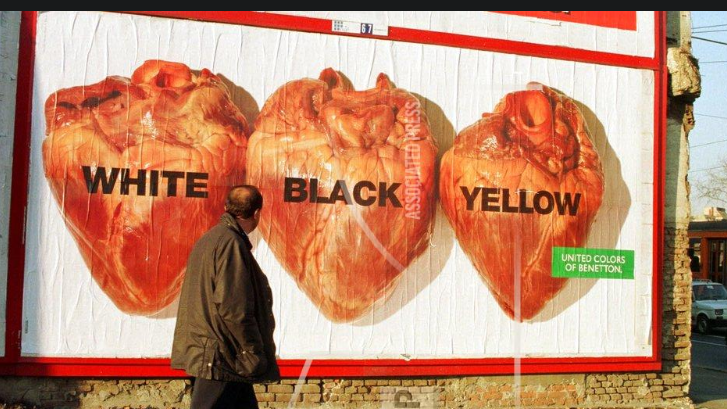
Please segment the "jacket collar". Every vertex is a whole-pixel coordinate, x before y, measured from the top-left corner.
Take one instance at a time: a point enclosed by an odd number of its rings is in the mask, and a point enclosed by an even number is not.
[[[253,246],[249,239],[248,235],[241,229],[239,225],[231,214],[226,212],[221,216],[220,223],[225,225],[229,228],[233,230],[241,236],[244,240],[246,244],[247,249],[251,250]]]

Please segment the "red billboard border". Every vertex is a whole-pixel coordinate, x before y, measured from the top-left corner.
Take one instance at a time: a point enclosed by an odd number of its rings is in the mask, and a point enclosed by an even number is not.
[[[655,11],[655,53],[653,58],[629,56],[585,50],[394,27],[390,27],[388,37],[366,36],[390,40],[441,45],[651,70],[655,73],[654,126],[654,224],[652,302],[652,356],[646,357],[522,358],[519,363],[521,374],[661,371],[662,295],[661,285],[663,248],[667,70],[665,66],[666,38],[666,11]],[[5,354],[0,360],[0,375],[79,377],[186,377],[186,373],[169,368],[169,359],[85,358],[21,357],[22,312],[25,252],[25,226],[29,170],[33,80],[37,11],[23,11],[21,19],[10,215]],[[464,359],[424,359],[402,360],[395,359],[313,360],[307,373],[308,377],[357,377],[503,375],[514,374],[514,358],[468,358]],[[331,20],[244,11],[228,12],[202,11],[132,11],[124,12],[160,17],[186,19],[339,35],[331,32]],[[279,360],[282,377],[298,377],[307,361],[299,359]]]

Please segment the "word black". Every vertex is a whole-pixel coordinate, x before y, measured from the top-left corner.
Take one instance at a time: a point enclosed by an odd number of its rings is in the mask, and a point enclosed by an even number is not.
[[[329,197],[320,195],[318,191],[318,179],[312,178],[307,189],[308,184],[304,178],[291,178],[285,177],[284,202],[303,202],[307,200],[312,203],[317,203],[332,204],[338,201],[343,202],[348,205],[352,205],[354,202],[362,206],[370,206],[377,202],[379,206],[385,206],[388,199],[394,207],[403,207],[396,194],[396,190],[401,186],[401,183],[393,183],[387,186],[387,182],[379,182],[378,187],[371,181],[360,181],[355,184],[353,188],[352,195],[347,186],[345,181],[341,180],[336,181]]]

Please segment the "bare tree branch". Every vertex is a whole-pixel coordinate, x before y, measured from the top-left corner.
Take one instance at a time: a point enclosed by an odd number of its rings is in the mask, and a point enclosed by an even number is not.
[[[707,172],[707,177],[694,183],[695,190],[699,197],[709,199],[727,206],[727,158],[723,158],[719,168]]]

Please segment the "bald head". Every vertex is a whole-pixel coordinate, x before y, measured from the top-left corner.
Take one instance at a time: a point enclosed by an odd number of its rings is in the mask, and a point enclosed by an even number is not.
[[[239,185],[232,188],[228,194],[225,205],[225,210],[234,216],[246,219],[252,218],[257,210],[261,209],[263,204],[263,198],[260,192],[255,186],[249,185]]]

